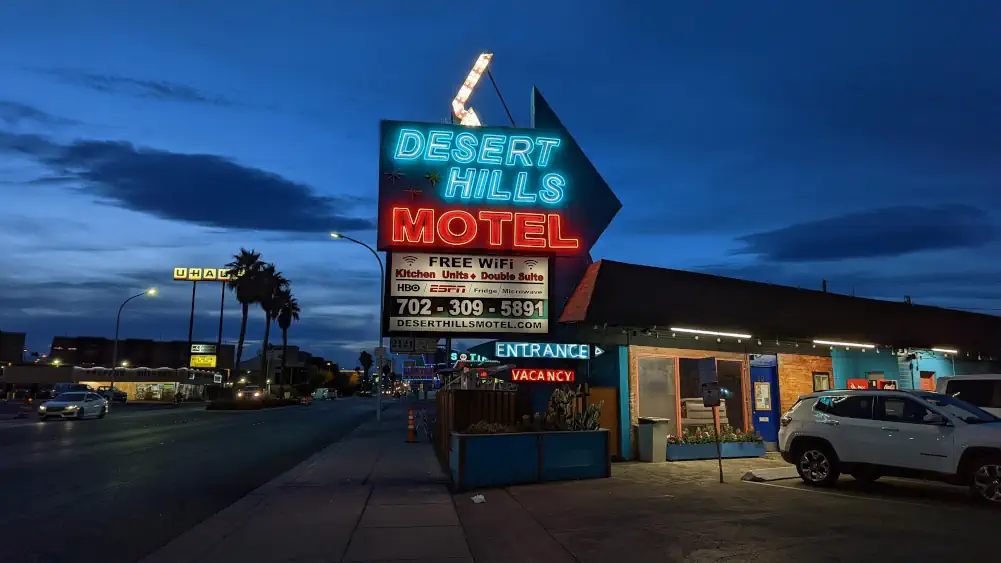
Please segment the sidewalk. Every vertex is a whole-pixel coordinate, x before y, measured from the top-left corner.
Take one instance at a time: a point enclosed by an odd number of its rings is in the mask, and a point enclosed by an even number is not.
[[[447,487],[448,477],[442,471],[431,447],[423,436],[418,444],[406,444],[406,410],[394,407],[383,412],[383,423],[367,422],[345,437],[177,538],[144,559],[143,563],[210,562],[214,563],[279,562],[352,562],[465,563],[473,561]]]

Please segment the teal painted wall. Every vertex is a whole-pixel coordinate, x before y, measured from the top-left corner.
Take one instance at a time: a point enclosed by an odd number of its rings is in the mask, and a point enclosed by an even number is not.
[[[910,368],[914,389],[920,389],[920,371],[927,371],[934,372],[936,380],[942,377],[949,377],[955,375],[953,360],[940,353],[928,351],[917,352],[918,358],[910,361]]]
[[[885,350],[879,353],[872,350],[865,351],[857,350],[845,350],[841,348],[835,348],[831,353],[833,362],[834,380],[834,388],[843,389],[847,388],[847,379],[865,379],[867,373],[881,371],[885,379],[897,380],[900,388],[911,388],[900,384],[896,356],[891,352]]]
[[[632,418],[630,409],[629,394],[629,355],[627,346],[619,346],[615,349],[618,362],[619,383],[618,387],[619,391],[620,447],[620,457],[627,460],[632,458],[631,436],[631,422]]]

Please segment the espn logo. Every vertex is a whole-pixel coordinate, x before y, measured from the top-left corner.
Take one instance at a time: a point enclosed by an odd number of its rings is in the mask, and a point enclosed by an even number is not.
[[[429,287],[429,292],[434,293],[466,293],[466,287],[462,285],[436,284],[431,284]]]

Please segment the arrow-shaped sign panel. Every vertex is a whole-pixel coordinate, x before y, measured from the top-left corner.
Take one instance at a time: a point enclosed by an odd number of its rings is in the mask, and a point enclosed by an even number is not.
[[[462,251],[497,251],[572,256],[586,254],[622,205],[536,90],[534,108],[537,120],[548,120],[554,128],[519,129],[392,121],[381,122],[380,154],[378,247],[382,250],[416,249]]]
[[[605,351],[599,347],[588,344],[570,343],[504,342],[495,342],[495,358],[531,358],[585,360],[600,356]]]

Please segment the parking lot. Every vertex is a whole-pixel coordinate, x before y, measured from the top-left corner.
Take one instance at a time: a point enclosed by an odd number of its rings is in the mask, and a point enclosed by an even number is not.
[[[759,562],[814,561],[893,562],[977,560],[997,557],[996,529],[1001,517],[1001,508],[982,506],[969,501],[965,488],[887,478],[865,488],[847,476],[833,490],[805,486],[798,478],[758,483],[739,480],[750,467],[782,467],[781,459],[767,458],[763,460],[724,460],[724,484],[720,484],[716,462],[642,463],[614,464],[612,479],[516,487],[485,492],[487,503],[472,505],[469,493],[455,497],[476,560],[478,529],[491,523],[483,508],[492,504],[506,514],[496,523],[509,529],[511,542],[525,544],[531,532],[522,521],[535,522],[540,532],[530,548],[564,553],[567,561],[591,562],[654,561],[710,561]],[[530,553],[500,554],[527,560]]]

